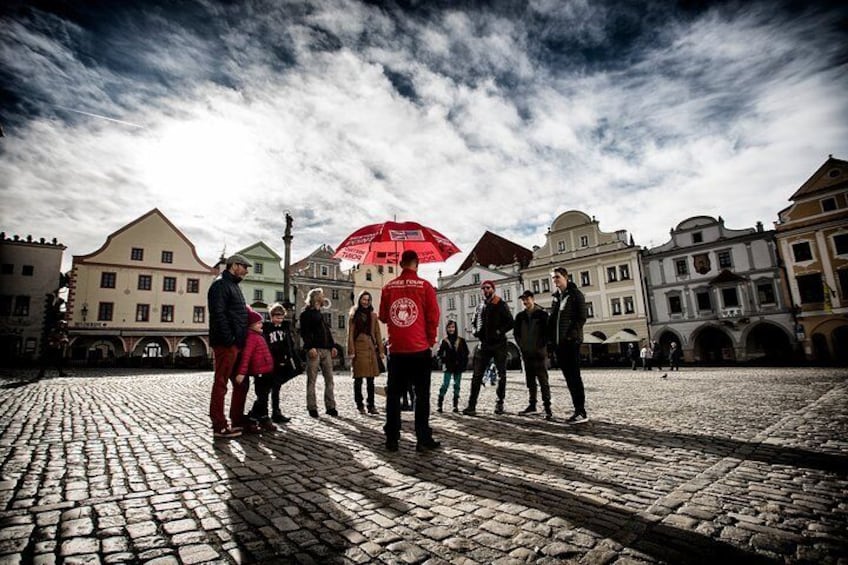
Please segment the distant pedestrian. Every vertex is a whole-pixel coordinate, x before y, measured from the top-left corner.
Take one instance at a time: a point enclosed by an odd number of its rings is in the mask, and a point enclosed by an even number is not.
[[[324,294],[322,288],[315,288],[308,291],[305,306],[300,316],[300,331],[304,349],[307,354],[306,366],[307,382],[307,409],[310,416],[318,419],[316,389],[317,375],[320,367],[324,381],[324,402],[326,414],[334,417],[338,416],[334,394],[333,359],[337,357],[337,349],[328,323],[320,311],[324,303]]]
[[[654,365],[658,370],[662,370],[663,358],[662,349],[660,345],[657,341],[653,341],[651,351],[651,365],[653,369]]]
[[[634,343],[629,343],[626,354],[628,359],[631,363],[631,367],[634,372],[637,368],[637,364],[640,364],[640,352]]]
[[[374,378],[381,373],[380,366],[381,359],[385,356],[378,317],[373,308],[371,294],[367,291],[362,291],[359,295],[356,305],[350,311],[348,318],[347,346],[348,354],[351,358],[351,372],[354,383],[354,395],[357,408],[360,413],[365,413],[366,408],[362,390],[362,382],[366,382],[367,404],[367,410],[369,414],[378,414],[375,404],[375,393]]]
[[[678,346],[677,342],[671,342],[669,355],[670,367],[670,371],[679,371],[680,363],[682,356],[682,351]]]
[[[48,332],[46,343],[43,348],[38,376],[39,379],[44,378],[47,370],[51,365],[57,369],[59,377],[65,377],[64,364],[67,347],[69,342],[67,321],[59,319],[55,324]]]
[[[642,363],[643,370],[651,370],[651,364],[652,352],[648,341],[640,350],[640,356]]]
[[[279,303],[269,305],[268,311],[270,319],[263,324],[262,331],[274,361],[274,368],[270,379],[263,379],[262,383],[257,381],[256,386],[257,402],[260,395],[260,386],[270,386],[271,404],[271,420],[275,423],[288,423],[291,419],[282,413],[280,398],[281,386],[303,372],[303,363],[296,350],[289,310]],[[267,404],[263,404],[264,411],[267,415]]]
[[[548,315],[543,308],[536,305],[534,292],[527,290],[520,296],[524,309],[515,316],[514,337],[519,347],[524,363],[525,379],[529,395],[529,404],[520,414],[529,414],[537,412],[537,388],[540,388],[546,419],[552,419],[551,398],[548,373],[545,364],[547,357],[547,335]]]
[[[444,368],[443,381],[439,391],[438,404],[438,412],[443,412],[443,403],[452,379],[453,381],[453,412],[458,412],[458,406],[461,384],[462,373],[466,369],[469,356],[469,351],[466,341],[458,335],[456,322],[450,319],[445,326],[446,336],[442,341],[437,355],[443,364]]]
[[[252,263],[242,256],[237,254],[228,258],[225,264],[226,268],[210,286],[207,298],[209,317],[209,339],[214,355],[214,376],[209,413],[213,428],[213,436],[219,438],[230,438],[239,436],[245,423],[244,408],[247,391],[242,385],[235,383],[235,369],[237,358],[246,341],[248,317],[247,307],[242,293],[238,285],[247,274]],[[233,387],[229,414],[231,423],[229,425],[224,414],[224,404],[229,381]]]
[[[588,418],[585,406],[585,391],[580,371],[580,346],[582,342],[583,327],[587,318],[587,312],[584,295],[573,282],[568,280],[568,274],[565,267],[556,267],[552,274],[553,283],[556,289],[553,295],[553,301],[549,321],[548,340],[553,345],[557,360],[564,376],[573,402],[574,414],[566,420],[570,424],[577,424],[587,422]]]
[[[262,331],[263,319],[259,313],[248,306],[248,328],[245,345],[240,355],[237,367],[234,386],[243,387],[246,396],[249,385],[249,379],[253,376],[257,398],[254,404],[250,419],[244,423],[243,431],[247,433],[257,433],[261,431],[276,431],[276,427],[270,420],[267,409],[268,405],[268,398],[272,385],[274,361]]]
[[[385,433],[387,451],[398,451],[401,426],[400,396],[411,381],[415,389],[415,429],[418,452],[440,448],[440,442],[434,440],[429,423],[430,411],[430,391],[432,364],[432,347],[436,341],[440,313],[434,288],[430,283],[418,276],[418,256],[415,251],[407,250],[402,253],[400,262],[401,274],[382,288],[379,319],[387,324],[391,355],[388,361],[388,374]]]
[[[494,414],[503,414],[506,387],[507,333],[513,328],[514,320],[509,308],[504,300],[495,293],[495,282],[486,279],[481,285],[483,299],[472,321],[474,336],[480,340],[480,344],[475,350],[473,360],[473,373],[470,393],[467,406],[462,413],[466,415],[476,415],[476,406],[485,372],[490,363],[494,361],[498,376],[498,382],[496,391],[497,399]]]

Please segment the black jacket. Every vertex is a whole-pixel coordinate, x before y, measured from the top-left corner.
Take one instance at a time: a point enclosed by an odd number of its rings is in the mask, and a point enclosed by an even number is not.
[[[584,295],[573,282],[569,282],[563,294],[558,289],[554,294],[548,326],[548,342],[556,346],[567,341],[576,341],[582,344],[583,328],[587,318],[587,313]]]
[[[274,374],[282,376],[286,380],[302,372],[302,366],[301,361],[295,353],[295,347],[290,320],[285,320],[282,324],[278,326],[269,321],[263,322],[263,334],[265,339],[268,344],[274,363]]]
[[[478,328],[473,335],[480,340],[482,347],[493,347],[505,345],[507,341],[506,335],[513,327],[514,322],[513,317],[507,305],[499,296],[495,295],[475,316],[473,327]]]
[[[547,340],[548,314],[544,309],[536,305],[531,312],[525,309],[518,313],[515,318],[514,335],[515,340],[521,351],[527,353],[544,354],[546,349]]]
[[[437,355],[442,361],[446,372],[453,373],[458,373],[466,370],[469,356],[469,350],[466,341],[461,337],[457,336],[454,344],[452,345],[447,337],[442,340]]]
[[[326,349],[332,349],[335,345],[331,331],[324,317],[318,309],[307,307],[301,312],[299,320],[300,333],[303,344],[303,349],[306,351],[313,348]]]
[[[240,348],[244,347],[248,323],[247,307],[242,293],[238,285],[238,280],[228,271],[224,271],[211,285],[208,292],[207,299],[209,314],[209,335],[210,345],[228,347],[234,345]]]

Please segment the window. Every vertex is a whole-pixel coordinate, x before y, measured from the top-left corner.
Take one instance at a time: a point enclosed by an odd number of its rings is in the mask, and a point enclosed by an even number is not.
[[[833,211],[837,209],[837,204],[835,198],[828,198],[821,200],[822,212],[828,212]]]
[[[37,342],[36,338],[31,337],[26,339],[24,348],[24,352],[32,354],[36,351],[36,346]]]
[[[30,296],[25,296],[21,295],[16,297],[15,302],[13,316],[20,316],[24,317],[29,316],[30,308]]]
[[[682,303],[680,295],[673,295],[668,297],[669,311],[672,314],[682,314]]]
[[[254,274],[263,274],[264,267],[262,262],[255,261],[253,267]]]
[[[23,265],[22,268],[22,276],[33,276],[34,272],[34,266],[30,265]]]
[[[533,280],[532,283],[532,290],[535,294],[540,292],[540,281],[538,280]]]
[[[450,296],[447,300],[447,309],[450,310],[454,310],[456,309],[455,302],[455,298]]]
[[[629,265],[620,265],[619,268],[619,277],[622,281],[631,279],[630,278]]]
[[[199,293],[199,279],[193,278],[188,278],[186,285],[186,293]]]
[[[168,292],[176,292],[176,277],[169,277],[167,276],[163,278],[163,291]]]
[[[169,264],[173,263],[173,252],[171,251],[162,251],[161,256],[161,262]]]
[[[621,304],[621,298],[612,298],[611,301],[611,311],[613,316],[617,315],[621,315],[622,311]]]
[[[372,273],[369,269],[368,271],[367,269],[365,277],[366,281],[372,281]]]
[[[474,285],[480,284],[481,280],[481,277],[479,273],[475,273],[473,274],[472,275],[472,284],[476,284]]]
[[[478,297],[476,294],[472,294],[469,298],[469,306],[472,307],[476,307],[478,303]]]
[[[728,269],[733,267],[731,254],[729,250],[725,250],[717,253],[719,268],[724,268]]]
[[[136,261],[142,261],[144,256],[144,252],[143,248],[135,248],[135,247],[131,249],[131,260]]]
[[[699,311],[708,311],[712,309],[710,294],[708,291],[701,291],[696,293],[697,304]]]
[[[100,302],[98,306],[98,310],[97,321],[111,321],[113,317],[113,313],[114,305],[112,302]]]
[[[616,267],[608,267],[607,270],[607,276],[608,282],[616,282],[617,280],[617,274]]]
[[[334,288],[335,289],[331,289],[331,295],[332,299],[337,300],[339,299],[339,290]]]
[[[114,289],[116,286],[116,273],[112,272],[102,272],[101,277],[100,288],[109,288]]]
[[[138,290],[151,290],[152,286],[152,275],[138,275]]]
[[[848,233],[841,233],[833,236],[834,245],[835,253],[838,255],[843,255],[848,254]]]
[[[345,329],[345,317],[343,314],[339,314],[338,317],[338,329]]]
[[[676,272],[678,276],[683,276],[688,274],[688,265],[686,259],[679,259],[675,261]]]
[[[136,312],[136,316],[135,318],[136,322],[149,322],[150,306],[147,304],[137,304]]]
[[[388,266],[388,272],[389,274],[393,274],[394,273],[394,269],[393,266]]]
[[[594,317],[594,313],[593,302],[586,302],[587,316],[588,318],[592,318]]]
[[[0,268],[0,274],[7,275],[12,275],[14,272],[14,268],[13,264],[4,263]]]
[[[205,323],[205,307],[201,306],[193,306],[193,323]]]
[[[328,277],[329,275],[329,267],[325,265],[321,265],[320,269],[320,273],[322,277]]]
[[[631,314],[635,312],[634,301],[633,297],[626,297],[623,299],[625,314]]]
[[[10,295],[0,295],[0,316],[10,316],[12,312],[12,305],[13,297]]]
[[[559,241],[557,246],[558,252],[560,252],[561,253],[566,251],[566,242],[564,241]]]
[[[773,304],[776,302],[776,298],[773,284],[770,282],[763,282],[757,284],[757,288],[758,302],[761,304]]]
[[[841,294],[840,295],[842,299],[848,299],[848,269],[841,269],[837,271],[838,279],[841,290]]]
[[[701,232],[693,232],[692,235],[692,240],[693,244],[703,243],[703,233]]]
[[[284,292],[282,291],[276,291],[275,296],[275,301],[280,303],[284,302]]]
[[[511,301],[511,293],[510,289],[505,289],[503,292],[503,299],[507,302]]]
[[[174,305],[161,305],[161,322],[174,322]]]
[[[584,235],[580,237],[580,246],[583,247],[588,247],[589,243],[588,236]]]
[[[801,242],[792,245],[792,249],[795,262],[812,261],[812,255],[811,248],[809,242]]]
[[[263,298],[264,294],[263,289],[254,289],[253,294],[253,300],[256,301],[262,301],[265,299]]]
[[[550,292],[550,280],[546,278],[542,280],[542,291],[545,292]]]
[[[725,288],[721,289],[722,299],[724,307],[739,307],[739,300],[737,290],[734,286],[730,288]]]
[[[802,304],[813,303],[820,303],[824,301],[824,293],[821,275],[819,272],[814,274],[797,276],[796,279]]]
[[[590,274],[588,271],[584,271],[580,273],[580,276],[581,286],[589,286],[591,285]]]

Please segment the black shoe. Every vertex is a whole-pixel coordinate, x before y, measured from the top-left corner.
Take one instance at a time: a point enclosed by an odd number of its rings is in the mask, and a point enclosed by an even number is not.
[[[357,407],[357,409],[360,414],[366,414],[364,406],[361,405]]]
[[[377,410],[375,406],[369,406],[367,410],[368,414],[377,415],[379,415],[379,411]]]
[[[537,411],[536,406],[535,404],[530,404],[523,410],[518,413],[521,415],[525,415],[538,412]]]
[[[585,423],[589,421],[587,414],[580,414],[576,413],[566,420],[566,423],[571,424],[580,424]]]
[[[291,422],[291,418],[281,414],[277,414],[273,415],[272,420],[275,423],[281,423],[283,424]]]
[[[453,413],[459,413],[459,410],[457,406],[454,406],[452,410]]]
[[[551,411],[549,410],[546,411],[545,419],[548,421],[549,421],[553,420],[553,416]]]
[[[441,448],[441,442],[431,439],[426,442],[421,442],[417,443],[416,448],[416,452],[424,452]]]
[[[309,416],[310,416],[313,418],[319,418],[319,414],[317,409],[308,409]]]
[[[326,410],[326,414],[332,417],[338,417],[338,411],[334,408],[330,409],[328,409]]]
[[[496,415],[500,415],[504,413],[503,403],[499,401],[496,405],[494,412]]]
[[[463,415],[472,416],[477,416],[476,409],[470,407],[466,407],[462,412]]]
[[[385,447],[387,451],[392,452],[396,452],[399,450],[399,446],[398,441],[394,440],[386,440]]]
[[[437,412],[439,413],[443,413],[443,409],[441,405],[440,404],[437,408]]]

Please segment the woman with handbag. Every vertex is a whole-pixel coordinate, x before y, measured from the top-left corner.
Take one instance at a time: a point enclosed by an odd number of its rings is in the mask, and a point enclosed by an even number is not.
[[[351,359],[351,373],[354,380],[354,392],[357,408],[360,413],[365,413],[365,406],[362,391],[362,381],[366,381],[367,399],[367,409],[369,414],[379,414],[374,404],[374,377],[384,371],[382,360],[385,354],[378,318],[373,308],[371,294],[367,291],[362,291],[358,296],[356,304],[350,311],[348,325],[348,355]]]

